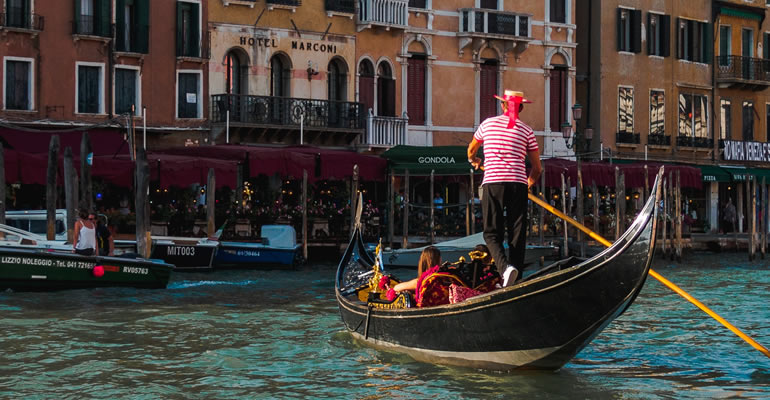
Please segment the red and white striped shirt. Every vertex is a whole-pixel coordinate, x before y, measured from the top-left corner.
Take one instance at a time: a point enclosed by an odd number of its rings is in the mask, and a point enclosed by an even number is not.
[[[509,117],[505,115],[488,118],[481,123],[474,135],[474,139],[483,144],[485,173],[482,184],[505,182],[527,183],[525,161],[528,152],[538,150],[538,145],[533,130],[518,118],[512,129],[508,129]]]

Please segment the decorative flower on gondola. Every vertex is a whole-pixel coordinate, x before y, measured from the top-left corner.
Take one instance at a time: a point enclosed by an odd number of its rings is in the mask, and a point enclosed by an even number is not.
[[[388,276],[384,275],[383,275],[380,280],[378,284],[379,289],[384,290],[389,287],[390,278]]]

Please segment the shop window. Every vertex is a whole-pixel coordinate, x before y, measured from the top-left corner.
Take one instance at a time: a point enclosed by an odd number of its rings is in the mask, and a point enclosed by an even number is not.
[[[140,107],[139,100],[140,86],[139,71],[133,68],[119,67],[115,67],[115,114],[128,114],[132,113],[136,115],[140,115]]]
[[[629,87],[620,87],[619,90],[618,106],[619,104],[618,115],[618,132],[622,134],[634,134],[633,107],[633,95],[634,89]]]
[[[6,57],[4,74],[5,80],[4,108],[7,110],[33,110],[32,98],[33,82],[32,70],[32,59],[12,58]]]
[[[665,135],[665,95],[663,91],[659,90],[650,90],[650,128],[649,135]]]
[[[92,63],[77,63],[77,81],[76,101],[77,107],[76,113],[104,113],[103,92],[104,94],[104,64]]]
[[[117,51],[139,53],[148,53],[149,33],[149,0],[116,0],[116,24],[115,28],[116,40],[115,46]]]

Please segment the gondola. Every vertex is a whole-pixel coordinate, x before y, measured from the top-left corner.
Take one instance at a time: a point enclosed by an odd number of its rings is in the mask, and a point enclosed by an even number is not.
[[[403,308],[363,294],[372,290],[372,276],[384,272],[375,270],[375,259],[367,253],[360,230],[356,229],[338,267],[335,289],[342,320],[354,339],[375,348],[407,354],[419,361],[492,370],[536,369],[557,370],[566,364],[609,324],[629,307],[641,290],[648,274],[655,247],[655,235],[662,174],[662,167],[655,181],[651,196],[629,229],[610,247],[589,259],[569,258],[545,267],[512,286],[492,291],[458,303],[424,308]]]

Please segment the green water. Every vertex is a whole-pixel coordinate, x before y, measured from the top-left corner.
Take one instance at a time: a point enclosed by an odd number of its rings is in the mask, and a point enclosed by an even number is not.
[[[419,363],[403,355],[376,351],[353,342],[341,323],[333,291],[334,264],[307,266],[295,271],[225,271],[208,274],[175,274],[167,290],[102,289],[43,293],[0,292],[0,398],[73,398],[206,399],[235,398],[367,398],[371,399],[414,398],[632,398],[770,398],[770,360],[650,277],[636,303],[559,372],[497,373]],[[657,260],[653,266],[766,347],[770,342],[770,261],[747,264],[745,254],[706,254],[687,257],[687,266],[676,266]]]

